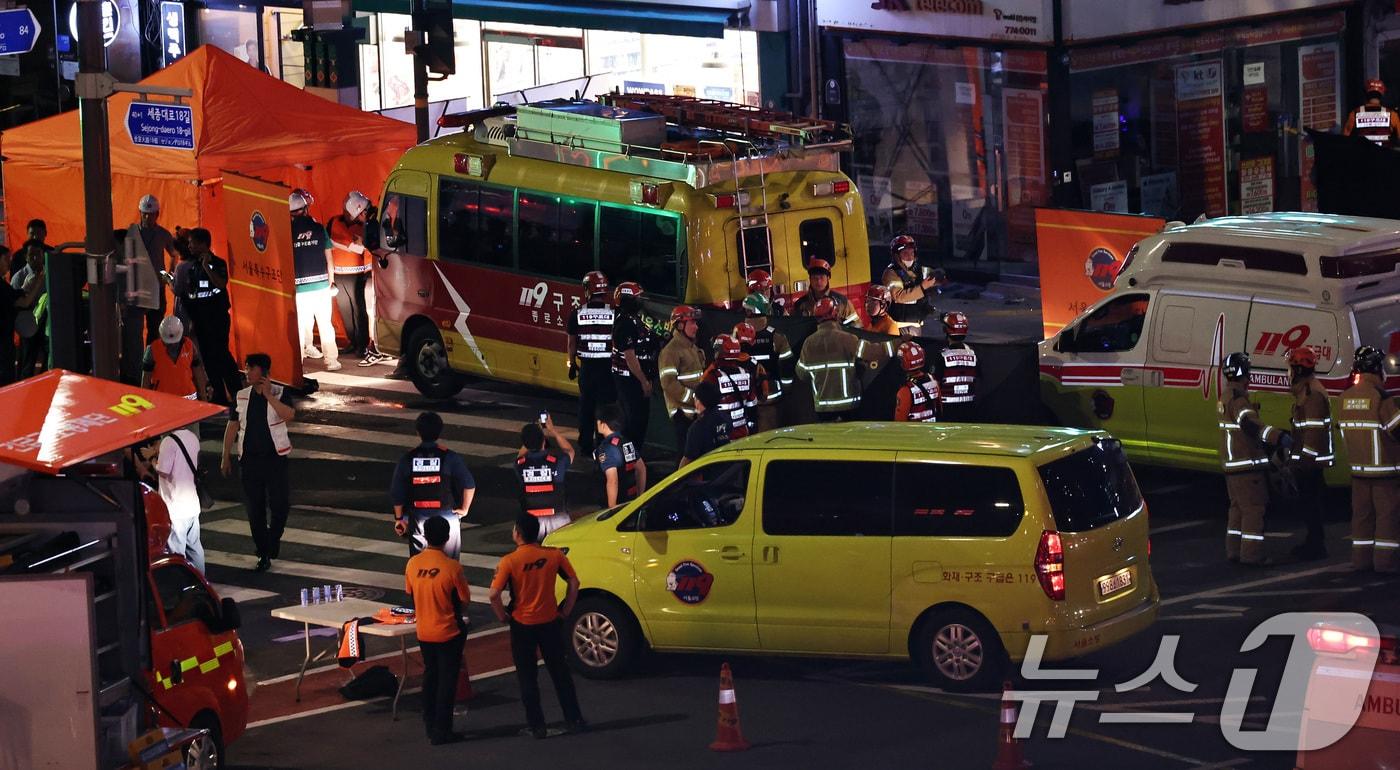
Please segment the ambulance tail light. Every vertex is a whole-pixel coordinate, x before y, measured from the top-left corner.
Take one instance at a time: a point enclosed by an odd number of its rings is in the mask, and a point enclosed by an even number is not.
[[[851,182],[848,180],[832,181],[812,184],[812,197],[828,197],[836,195],[843,195],[849,193],[851,189]]]
[[[1380,645],[1379,638],[1323,624],[1318,624],[1308,630],[1307,637],[1310,647],[1316,652],[1320,653],[1341,655],[1369,650],[1378,650]]]
[[[1066,598],[1063,550],[1060,534],[1054,531],[1043,531],[1036,553],[1034,567],[1043,591],[1051,600],[1062,601]]]
[[[489,171],[493,158],[489,159],[486,155],[463,153],[456,153],[453,157],[453,169],[455,173],[477,178],[484,178]]]
[[[710,195],[714,202],[715,207],[721,209],[727,209],[742,208],[749,205],[750,199],[749,192],[740,190],[736,193],[726,193]]]

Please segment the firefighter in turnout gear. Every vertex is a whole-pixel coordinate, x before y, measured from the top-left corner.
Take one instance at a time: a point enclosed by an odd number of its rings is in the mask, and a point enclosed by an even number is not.
[[[947,343],[934,360],[934,376],[939,381],[942,400],[942,420],[952,422],[970,422],[976,419],[976,395],[979,367],[977,353],[965,341],[969,326],[967,316],[960,312],[948,312],[941,318]]]
[[[766,313],[774,317],[781,317],[788,314],[788,306],[787,299],[777,293],[770,274],[767,270],[757,268],[749,271],[746,277],[746,282],[749,296],[760,295],[767,301],[769,309]]]
[[[929,299],[942,277],[938,271],[928,271],[918,264],[915,239],[906,234],[894,236],[890,243],[891,261],[882,274],[881,282],[889,291],[892,299],[888,314],[901,329],[910,329],[912,333],[921,328],[929,313]]]
[[[550,415],[546,414],[544,423],[527,423],[521,430],[522,445],[515,463],[516,473],[521,485],[521,500],[523,512],[535,518],[539,525],[539,538],[570,523],[571,519],[566,509],[567,499],[565,485],[567,471],[575,456],[573,446],[557,431]],[[557,448],[551,452],[546,445],[546,434],[552,438]]]
[[[1352,385],[1340,395],[1338,421],[1346,446],[1352,476],[1351,562],[1354,570],[1373,568],[1378,572],[1393,573],[1400,569],[1400,399],[1384,391],[1384,355],[1376,347],[1364,346],[1356,350]]]
[[[861,401],[863,368],[875,369],[893,354],[893,342],[875,343],[860,338],[841,327],[836,303],[827,296],[815,303],[814,312],[819,321],[817,330],[804,341],[796,368],[796,378],[810,382],[817,419],[824,422],[850,420],[855,413]]]
[[[1230,353],[1222,362],[1222,372],[1226,380],[1218,404],[1218,423],[1221,433],[1220,455],[1226,480],[1229,503],[1226,543],[1227,559],[1247,565],[1263,565],[1268,563],[1265,553],[1264,518],[1269,496],[1267,476],[1268,452],[1281,445],[1286,452],[1292,442],[1288,433],[1263,423],[1260,419],[1257,405],[1249,400],[1250,359],[1245,352]]]
[[[923,422],[936,422],[941,408],[939,383],[925,370],[926,360],[925,350],[916,342],[907,339],[898,346],[897,354],[907,379],[897,392],[895,412],[892,418],[896,421]]]
[[[729,437],[731,441],[746,437],[751,431],[749,408],[757,403],[754,391],[756,378],[747,365],[747,357],[742,351],[739,341],[733,335],[724,334],[714,337],[714,343],[716,356],[714,362],[706,369],[701,384],[713,384],[720,392],[720,400],[716,408],[728,418],[730,425]]]
[[[635,282],[627,281],[618,285],[614,292],[615,313],[612,338],[611,369],[618,401],[623,411],[626,422],[624,433],[639,442],[645,443],[649,419],[653,380],[657,378],[657,346],[652,332],[642,312],[642,287]]]
[[[596,421],[596,412],[599,406],[615,402],[616,396],[611,370],[614,311],[608,300],[609,283],[605,274],[599,271],[590,271],[584,276],[583,287],[587,300],[582,306],[574,310],[568,322],[567,358],[569,380],[578,379],[579,397],[579,425],[583,426],[579,436],[580,450],[591,455],[596,443],[596,437],[590,428]]]
[[[1307,524],[1305,541],[1292,549],[1293,555],[1301,560],[1314,560],[1326,557],[1323,523],[1325,492],[1324,471],[1334,463],[1331,419],[1327,392],[1316,380],[1314,373],[1318,356],[1312,347],[1300,346],[1289,351],[1287,355],[1291,373],[1290,389],[1294,400],[1291,415],[1293,446],[1289,459],[1298,490],[1296,501],[1298,517]]]
[[[889,313],[891,308],[892,296],[890,289],[882,284],[872,284],[868,289],[865,296],[866,312],[870,319],[870,331],[892,336],[901,336],[902,328]],[[914,329],[911,325],[905,328]]]
[[[455,560],[460,552],[460,520],[468,514],[475,495],[475,482],[462,457],[440,443],[444,422],[439,414],[429,411],[420,413],[414,424],[421,443],[401,458],[395,469],[390,491],[394,509],[394,529],[399,536],[409,538],[409,556],[413,557],[427,547],[424,524],[431,518],[445,518],[449,526],[448,540],[441,550]]]
[[[1351,111],[1343,125],[1343,133],[1348,136],[1359,135],[1381,147],[1395,147],[1400,140],[1400,116],[1381,103],[1386,91],[1385,83],[1377,78],[1366,81],[1366,102]]]
[[[842,325],[859,328],[861,325],[859,317],[849,300],[844,295],[830,288],[831,272],[831,264],[825,260],[813,257],[808,263],[807,268],[809,276],[809,291],[795,303],[794,314],[798,316],[817,317],[816,306],[821,299],[831,299],[835,307],[835,316]]]
[[[688,305],[680,305],[673,310],[670,318],[671,338],[659,355],[659,376],[667,412],[671,419],[678,451],[684,447],[685,438],[695,417],[694,391],[703,376],[706,363],[704,353],[695,343],[701,311]]]
[[[610,508],[635,499],[647,489],[647,466],[634,444],[619,432],[624,422],[620,409],[615,405],[609,405],[600,410],[596,426],[602,440],[596,452],[595,459],[604,481],[603,507]]]
[[[756,388],[759,400],[752,415],[756,433],[778,428],[781,424],[781,401],[785,392],[793,383],[791,371],[794,357],[788,339],[784,333],[773,328],[769,322],[769,304],[767,298],[758,294],[751,294],[743,301],[746,317],[746,324],[754,329],[754,340],[743,350],[760,369],[762,381]],[[741,347],[746,343],[740,339]]]

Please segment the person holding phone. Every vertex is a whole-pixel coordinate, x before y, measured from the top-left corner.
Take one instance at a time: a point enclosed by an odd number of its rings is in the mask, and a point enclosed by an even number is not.
[[[570,523],[565,485],[567,471],[574,458],[574,447],[558,430],[547,412],[540,412],[540,422],[526,424],[521,431],[522,444],[514,466],[520,483],[522,511],[538,520],[538,537],[542,539],[545,535]],[[552,451],[547,448],[546,435],[552,438],[557,449]]]

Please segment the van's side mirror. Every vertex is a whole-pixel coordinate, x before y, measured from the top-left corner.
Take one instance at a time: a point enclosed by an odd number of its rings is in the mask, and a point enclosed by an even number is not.
[[[402,244],[402,236],[396,232],[393,226],[393,222],[389,217],[385,217],[381,222],[380,228],[382,243],[385,248],[392,251],[397,250]]]
[[[223,631],[232,631],[241,628],[241,613],[235,600],[231,598],[223,598],[220,607],[220,623]]]

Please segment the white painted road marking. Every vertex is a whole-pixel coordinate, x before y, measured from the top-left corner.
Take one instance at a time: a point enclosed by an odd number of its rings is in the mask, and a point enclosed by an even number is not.
[[[273,561],[270,574],[295,576],[323,582],[368,586],[403,592],[405,587],[404,575],[278,559]],[[255,555],[206,550],[206,563],[252,571],[258,561]],[[471,586],[472,602],[489,603],[489,590],[485,587]]]
[[[289,527],[284,530],[282,541],[288,543],[396,557],[402,557],[407,560],[407,543],[401,540],[379,540],[299,528]],[[204,530],[239,535],[248,533],[247,524],[236,519],[225,519],[201,525]],[[464,566],[494,571],[500,557],[464,552],[459,556]]]

